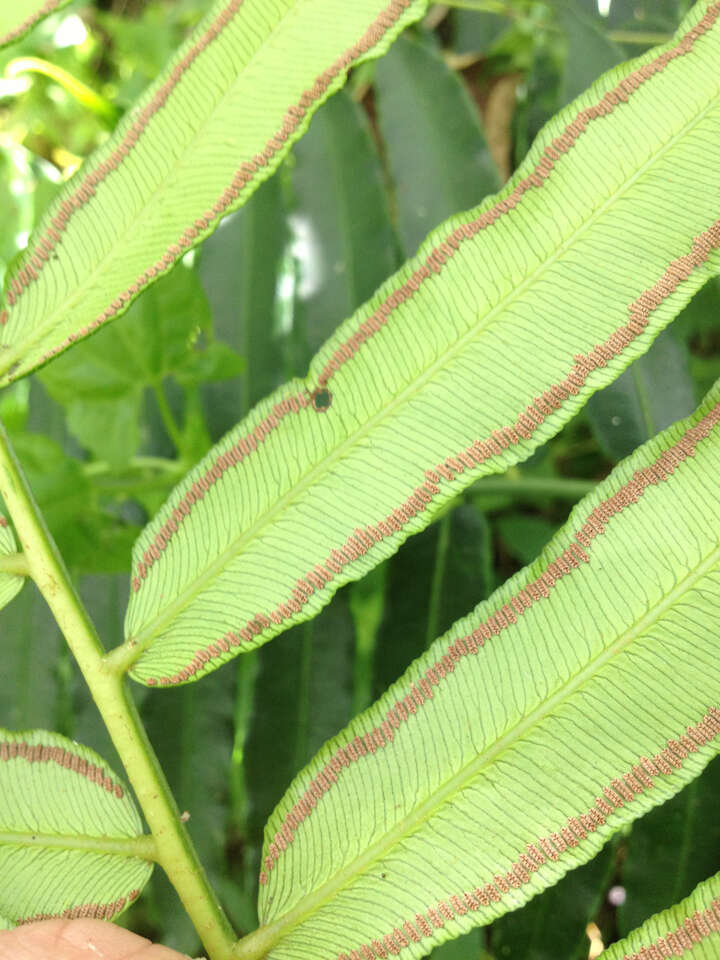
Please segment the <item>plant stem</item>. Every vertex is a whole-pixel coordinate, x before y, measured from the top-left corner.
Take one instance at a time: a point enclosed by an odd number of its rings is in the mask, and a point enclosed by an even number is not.
[[[0,556],[0,573],[2,573],[26,577],[30,575],[28,561],[24,553],[21,552]]]
[[[153,388],[161,418],[166,431],[176,450],[180,454],[181,452],[183,440],[181,431],[173,414],[167,399],[162,383],[154,383]]]
[[[187,471],[187,465],[178,460],[153,456],[139,456],[129,459],[128,469],[135,471],[154,471],[170,475],[183,474]],[[92,461],[82,465],[83,473],[89,477],[103,476],[114,471],[113,466],[105,461]]]
[[[106,99],[58,65],[40,58],[30,56],[11,60],[5,68],[5,76],[11,78],[23,73],[32,72],[42,74],[53,80],[65,89],[74,99],[103,119],[112,128],[118,120],[119,113],[114,104]]]
[[[593,490],[597,484],[592,481],[559,477],[544,477],[525,475],[511,468],[505,475],[485,477],[475,483],[471,489],[472,494],[493,495],[505,494],[515,497],[526,497],[530,498],[547,497],[577,501]]]
[[[27,557],[29,572],[46,600],[78,663],[131,783],[157,846],[158,860],[178,893],[211,960],[228,960],[235,937],[202,868],[159,763],[149,742],[124,678],[106,670],[103,662],[104,650],[89,616],[75,590],[11,447],[4,428],[0,423],[0,491],[14,523],[18,538]]]

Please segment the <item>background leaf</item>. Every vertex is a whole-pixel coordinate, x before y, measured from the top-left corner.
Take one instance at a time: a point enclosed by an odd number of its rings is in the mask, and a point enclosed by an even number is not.
[[[344,91],[329,100],[318,112],[308,133],[295,147],[291,179],[294,203],[290,222],[293,233],[292,249],[296,272],[293,338],[297,345],[293,362],[294,372],[303,373],[314,353],[333,332],[339,321],[364,302],[399,264],[383,187],[381,167],[365,115]]]
[[[402,242],[408,253],[414,253],[428,233],[451,214],[477,205],[482,198],[498,189],[500,181],[486,143],[479,120],[468,95],[457,77],[443,61],[429,37],[407,34],[399,38],[390,51],[378,64],[375,82],[380,129],[386,146],[389,169],[393,182],[398,214],[398,227]]]
[[[609,456],[616,461],[628,455],[640,444],[661,430],[690,413],[695,403],[693,388],[688,369],[688,353],[683,343],[677,341],[669,331],[661,334],[645,356],[638,358],[617,380],[591,398],[586,409],[586,413],[602,447]]]

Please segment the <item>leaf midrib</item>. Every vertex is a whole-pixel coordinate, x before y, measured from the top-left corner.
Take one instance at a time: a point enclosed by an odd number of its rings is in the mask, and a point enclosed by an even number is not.
[[[301,899],[295,906],[277,920],[261,928],[270,948],[315,911],[332,900],[337,894],[388,852],[399,841],[423,826],[440,807],[462,790],[487,766],[529,733],[598,673],[609,662],[657,622],[704,576],[720,563],[720,545],[702,560],[654,608],[632,624],[629,628],[534,710],[501,737],[488,749],[471,760],[428,799],[370,846],[348,866],[336,872],[332,879]]]
[[[669,151],[713,110],[720,94],[716,93],[702,110],[663,146],[656,152],[601,205],[593,210],[587,220],[517,287],[498,301],[498,303],[391,401],[324,457],[251,525],[230,543],[228,547],[178,594],[175,600],[150,619],[135,635],[126,638],[132,645],[132,662],[136,661],[152,643],[155,637],[189,606],[200,593],[220,575],[232,560],[280,514],[309,488],[355,445],[377,426],[392,415],[396,409],[409,400],[429,381],[446,366],[500,314],[563,255],[641,178]],[[140,590],[152,589],[150,579]],[[558,415],[553,413],[547,420],[551,420]],[[489,207],[495,200],[490,198]],[[498,472],[491,469],[485,472]],[[488,466],[495,467],[491,461]]]
[[[0,849],[6,845],[28,848],[55,849],[109,855],[129,859],[139,859],[153,862],[157,856],[155,841],[151,835],[145,834],[129,837],[96,836],[80,834],[47,834],[35,831],[14,831],[0,830]]]

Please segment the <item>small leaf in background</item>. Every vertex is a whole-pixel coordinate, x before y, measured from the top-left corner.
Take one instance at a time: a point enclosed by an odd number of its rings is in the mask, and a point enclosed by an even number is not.
[[[195,272],[181,264],[145,292],[133,305],[121,324],[111,325],[57,359],[38,375],[50,395],[67,409],[68,425],[76,439],[95,456],[115,467],[124,465],[137,450],[142,438],[138,423],[144,391],[149,386],[156,386],[176,371],[192,381],[194,367],[202,363],[202,348],[194,353],[194,345],[201,332],[210,329],[210,315],[203,291]]]
[[[109,919],[122,912],[139,894],[152,872],[152,863],[145,859],[150,849],[143,844],[142,823],[129,791],[95,752],[55,733],[38,730],[13,733],[0,729],[0,877],[0,914],[17,923],[37,918],[87,916]]]
[[[601,446],[612,459],[619,460],[627,456],[639,445],[661,430],[692,412],[695,407],[694,390],[688,367],[688,355],[686,347],[675,339],[670,331],[662,331],[646,355],[639,358],[614,382],[590,398],[585,412]]]
[[[276,321],[276,293],[288,238],[282,183],[284,168],[276,176],[262,185],[245,206],[221,222],[216,232],[203,243],[199,260],[199,275],[210,305],[215,336],[246,361],[247,367],[243,375],[222,383],[207,385],[204,390],[208,420],[213,439],[222,436],[256,403],[284,380],[284,371],[279,361],[282,333]]]
[[[580,94],[600,75],[625,59],[624,51],[608,37],[604,23],[597,15],[591,16],[581,10],[575,0],[562,0],[558,5],[558,15],[565,34],[567,49],[562,77],[558,107],[565,105]]]
[[[569,872],[554,886],[544,891],[519,910],[510,913],[493,923],[490,929],[490,948],[496,960],[586,960],[589,946],[586,930],[587,924],[594,918],[613,873],[617,843],[611,840],[591,861]]]
[[[398,265],[394,236],[390,222],[380,163],[365,112],[342,90],[330,99],[318,112],[307,134],[295,147],[291,178],[294,201],[291,223],[294,235],[293,253],[297,266],[296,300],[294,322],[305,349],[297,373],[303,373],[312,355],[331,334],[339,323],[370,296]]]
[[[409,663],[425,651],[431,642],[493,591],[491,538],[486,518],[474,506],[461,504],[402,547],[387,564],[386,607],[375,650],[374,691],[377,697],[405,671]]]
[[[464,54],[480,52],[485,53],[489,52],[493,44],[508,28],[512,22],[509,18],[498,13],[492,13],[463,9],[452,10],[452,24],[453,50],[458,54]]]
[[[542,550],[558,529],[558,524],[554,524],[542,516],[521,514],[509,512],[497,519],[495,525],[503,544],[513,558],[523,566],[528,564],[537,558]]]
[[[716,277],[711,279],[700,289],[673,323],[672,329],[675,336],[686,344],[690,352],[689,361],[689,368],[696,396],[704,395],[720,376],[720,278]]]
[[[627,841],[627,853],[622,865],[622,881],[626,899],[617,912],[619,934],[624,936],[654,913],[667,908],[688,895],[699,882],[718,869],[720,862],[720,822],[717,815],[720,796],[720,757],[712,760],[703,773],[679,793],[635,824]]]
[[[62,729],[67,733],[61,718],[62,701],[66,699],[66,686],[57,669],[64,649],[64,640],[43,598],[33,584],[29,584],[15,599],[16,600],[0,612],[0,636],[2,640],[2,657],[0,661],[0,726],[17,729],[26,728],[33,724]]]
[[[403,34],[378,64],[375,82],[379,127],[384,141],[398,215],[398,227],[403,246],[408,253],[414,253],[429,231],[452,214],[477,204],[488,194],[498,189],[500,181],[489,151],[474,104],[457,75],[447,66],[431,38],[421,35]]]
[[[26,577],[3,571],[0,567],[0,608],[4,607],[16,596],[23,586]],[[0,558],[17,554],[18,549],[14,534],[5,516],[0,513]]]

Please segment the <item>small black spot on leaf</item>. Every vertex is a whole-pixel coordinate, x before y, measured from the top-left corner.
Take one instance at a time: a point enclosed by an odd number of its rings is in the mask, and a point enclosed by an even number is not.
[[[332,395],[330,391],[325,388],[317,388],[311,395],[311,399],[313,407],[317,412],[326,412],[332,403]]]

